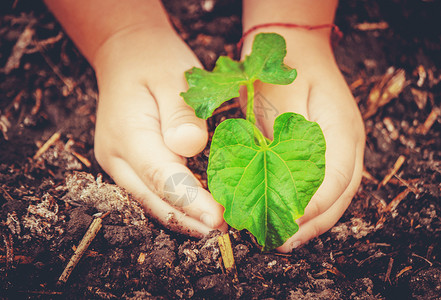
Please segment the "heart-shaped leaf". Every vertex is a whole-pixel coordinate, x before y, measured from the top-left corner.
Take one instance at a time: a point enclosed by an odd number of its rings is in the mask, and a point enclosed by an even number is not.
[[[320,185],[324,178],[325,166],[325,142],[322,131],[317,123],[307,121],[303,116],[293,113],[285,113],[276,118],[274,126],[274,140],[268,145],[265,139],[260,138],[261,132],[250,122],[240,119],[229,119],[223,122],[217,127],[212,140],[208,169],[208,186],[215,199],[225,207],[224,218],[228,224],[239,230],[247,229],[256,237],[259,244],[266,250],[273,249],[281,245],[299,229],[294,220],[303,215],[305,207]]]

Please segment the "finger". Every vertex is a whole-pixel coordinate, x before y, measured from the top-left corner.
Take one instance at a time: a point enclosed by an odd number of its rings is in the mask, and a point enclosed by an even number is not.
[[[340,197],[347,188],[351,180],[354,173],[357,147],[358,147],[358,143],[354,145],[354,142],[352,138],[344,135],[340,136],[338,135],[342,132],[338,125],[336,127],[325,132],[326,142],[327,148],[325,157],[326,156],[325,176],[323,181],[317,191],[313,196],[305,209],[305,213],[298,221],[299,224],[303,223],[319,215],[330,208]]]
[[[304,216],[298,220],[299,225],[319,215],[330,208],[341,196],[351,182],[359,155],[363,156],[365,135],[362,120],[353,98],[350,93],[335,95],[312,90],[311,95],[311,116],[312,120],[318,122],[322,129],[326,142],[326,164],[325,177],[321,185],[312,198],[305,210]],[[334,103],[323,101],[323,97],[337,99]]]
[[[190,49],[183,53],[182,48],[176,49],[176,41],[167,39],[161,44],[170,57],[183,57],[176,63],[170,66],[170,62],[164,62],[158,72],[150,73],[147,79],[149,90],[155,99],[158,106],[162,134],[166,145],[175,153],[182,156],[189,157],[195,155],[204,149],[208,140],[208,134],[205,120],[196,117],[194,109],[187,105],[179,93],[186,91],[188,87],[184,75],[185,72],[194,66],[200,66],[200,64]],[[170,41],[170,45],[166,44]]]
[[[159,196],[173,205],[178,206],[185,212],[191,216],[197,218],[202,216],[207,224],[215,228],[223,223],[223,207],[214,200],[209,192],[202,188],[199,182],[185,165],[182,160],[168,149],[162,140],[160,133],[149,131],[138,130],[131,133],[133,135],[124,141],[124,158],[147,187]]]
[[[208,134],[205,120],[196,117],[194,110],[184,102],[179,93],[186,90],[185,84],[155,93],[155,97],[158,104],[161,123],[161,129],[166,146],[175,153],[186,157],[190,157],[196,155],[204,149],[208,140]]]
[[[110,168],[107,170],[117,184],[123,187],[127,190],[140,202],[147,213],[156,219],[165,226],[170,229],[176,231],[196,237],[201,237],[208,234],[214,228],[207,225],[203,222],[185,214],[159,198],[156,194],[149,190],[136,174],[125,161],[115,158],[109,164]],[[226,231],[228,225],[224,224],[216,229],[223,231]]]
[[[177,198],[170,193],[165,193],[166,182],[173,176],[191,178],[197,185],[191,195],[197,195],[181,201],[181,210],[198,220],[203,216],[206,223],[215,228],[223,224],[223,207],[215,201],[209,193],[203,189],[188,168],[184,166],[185,160],[168,149],[161,135],[159,121],[156,117],[157,108],[153,98],[143,86],[135,85],[128,90],[115,90],[110,94],[103,93],[105,105],[101,102],[98,108],[98,117],[108,118],[109,115],[113,116],[112,120],[97,122],[96,141],[95,145],[97,159],[102,167],[114,177],[118,172],[109,163],[113,157],[117,157],[127,162],[131,168],[149,189],[160,197],[166,199],[172,204],[179,205]],[[187,186],[179,183],[177,192],[185,196]],[[129,97],[130,105],[123,106],[118,99],[124,99]],[[117,141],[117,146],[113,143]]]
[[[362,178],[363,160],[363,153],[364,147],[359,147],[357,150],[357,157],[355,167],[351,181],[344,192],[339,198],[330,208],[318,216],[300,225],[299,231],[286,241],[285,244],[276,249],[282,253],[286,253],[314,238],[329,230],[340,218],[349,205],[359,186]]]

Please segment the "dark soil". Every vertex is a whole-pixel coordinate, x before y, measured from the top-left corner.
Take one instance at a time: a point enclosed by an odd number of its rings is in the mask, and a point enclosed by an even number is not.
[[[196,298],[359,299],[441,299],[441,112],[441,5],[439,1],[401,0],[341,1],[336,21],[345,35],[336,45],[337,60],[365,117],[367,141],[363,182],[350,207],[334,228],[288,255],[272,252],[262,253],[247,232],[230,231],[237,268],[238,282],[222,268],[216,232],[200,241],[168,231],[146,216],[132,198],[112,183],[99,167],[93,156],[94,113],[97,90],[93,71],[41,2],[24,1],[2,1],[0,5],[0,175],[0,298],[95,298],[102,299],[125,298]],[[241,1],[164,1],[175,26],[207,68],[212,68],[218,55],[236,55],[235,44],[241,36]],[[103,226],[65,285],[57,286],[57,281],[96,213],[111,212],[103,221]],[[207,161],[207,150],[189,162],[192,169],[203,176]],[[225,117],[240,114],[239,109],[234,106],[209,120],[210,130]],[[33,158],[41,146],[57,131],[60,137],[41,156]],[[404,162],[385,185],[378,185],[393,168],[400,155]],[[393,94],[381,104],[371,91],[378,91],[380,95]],[[369,29],[365,24],[378,26]]]

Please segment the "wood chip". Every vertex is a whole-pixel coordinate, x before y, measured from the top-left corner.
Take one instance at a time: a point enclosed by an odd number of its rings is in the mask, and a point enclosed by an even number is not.
[[[365,168],[363,168],[362,175],[362,176],[370,181],[375,182],[373,183],[378,184],[378,180],[373,177]]]
[[[423,91],[415,88],[411,88],[410,90],[413,96],[413,98],[419,109],[422,110],[426,106],[429,95],[429,92],[427,91]]]
[[[390,138],[393,140],[397,140],[399,137],[399,133],[397,129],[395,127],[391,118],[387,117],[386,116],[383,120],[383,122],[386,128],[390,134]]]
[[[14,252],[13,239],[11,234],[7,234],[3,233],[2,235],[4,243],[6,250],[6,254],[5,258],[6,264],[6,270],[8,270],[12,268],[14,260]]]
[[[31,115],[36,115],[40,109],[41,105],[42,95],[42,90],[39,88],[37,88],[34,94],[35,98],[35,104],[32,108],[31,111]]]
[[[29,290],[25,291],[18,291],[18,293],[25,294],[45,295],[63,295],[63,292],[57,291],[49,291],[45,290],[39,291],[34,291]]]
[[[419,78],[417,82],[417,86],[420,87],[422,87],[424,83],[427,76],[427,72],[425,70],[424,66],[420,65],[419,65],[417,69],[417,71]]]
[[[387,22],[381,21],[383,22],[370,23],[366,22],[357,24],[353,27],[356,29],[362,31],[382,30],[389,28],[389,26]]]
[[[237,272],[234,258],[230,239],[228,233],[227,233],[218,237],[218,242],[222,257],[223,263],[227,273],[233,273],[234,279],[235,282],[239,281],[238,280]]]
[[[407,188],[407,189],[397,195],[381,212],[383,213],[386,212],[394,212],[401,201],[409,194],[410,190],[410,189]]]
[[[138,257],[137,262],[139,264],[143,264],[145,261],[146,257],[146,253],[142,252],[141,252]]]
[[[380,183],[378,186],[379,189],[381,186],[385,186],[389,181],[397,172],[401,167],[405,161],[406,160],[405,156],[401,155],[400,155],[395,163],[393,167],[390,171],[384,178]]]
[[[0,190],[4,193],[2,193],[4,198],[9,201],[14,201],[14,200],[11,195],[7,192],[7,190],[2,187],[0,187]]]
[[[390,67],[379,82],[372,88],[369,94],[367,102],[367,108],[364,114],[363,113],[363,118],[366,119],[372,116],[376,113],[379,108],[389,103],[392,99],[397,98],[402,91],[407,85],[405,71],[402,69],[395,70],[393,67]]]
[[[326,270],[326,271],[331,273],[337,276],[342,278],[346,278],[345,274],[344,274],[335,267],[333,267],[331,268]]]
[[[427,250],[426,256],[427,260],[428,258],[429,260],[432,255],[433,250],[434,248],[434,246],[433,244],[429,246]]]
[[[64,35],[63,32],[60,31],[57,35],[44,40],[40,40],[33,43],[35,48],[27,49],[25,53],[28,54],[34,53],[40,51],[41,51],[41,49],[47,46],[52,45],[56,43],[62,39]]]
[[[61,133],[59,132],[55,132],[38,150],[33,157],[34,160],[41,156],[44,152],[45,152],[57,141],[58,141],[61,135]]]
[[[15,255],[13,258],[14,263],[21,264],[31,264],[34,260],[34,258],[29,256],[19,255]],[[0,262],[1,264],[5,264],[6,263],[8,258],[4,255],[0,255]]]
[[[358,79],[351,83],[350,86],[351,91],[353,91],[364,84],[364,82],[363,78],[358,78]]]
[[[19,67],[21,59],[26,50],[27,47],[31,44],[33,36],[35,31],[32,27],[33,23],[27,26],[21,34],[13,48],[12,52],[5,65],[2,71],[6,74],[8,74],[13,70]]]

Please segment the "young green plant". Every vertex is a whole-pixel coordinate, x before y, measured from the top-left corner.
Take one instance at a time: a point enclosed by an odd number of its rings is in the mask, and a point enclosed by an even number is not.
[[[197,116],[206,119],[211,116],[216,108],[226,101],[239,96],[239,86],[247,86],[247,98],[246,119],[227,119],[217,126],[212,139],[207,172],[209,189],[215,200],[225,207],[224,219],[231,226],[239,230],[246,229],[252,233],[264,250],[270,250],[280,246],[299,229],[295,221],[304,214],[304,209],[322,182],[325,170],[325,142],[323,134],[317,123],[308,121],[301,115],[294,113],[284,113],[277,117],[274,124],[274,139],[269,141],[257,127],[254,111],[254,83],[257,79],[265,83],[286,85],[292,83],[297,75],[297,71],[284,64],[283,60],[286,55],[286,44],[283,37],[274,33],[262,33],[255,36],[251,54],[242,61],[235,61],[222,55],[217,61],[215,68],[210,72],[196,67],[184,73],[190,89],[181,94],[186,103],[193,107]]]

